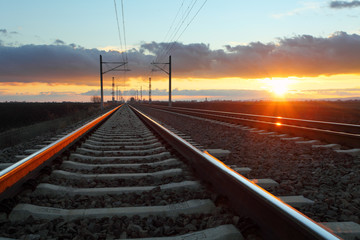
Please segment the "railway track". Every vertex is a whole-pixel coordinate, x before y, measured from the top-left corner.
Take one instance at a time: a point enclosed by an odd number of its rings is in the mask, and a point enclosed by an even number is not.
[[[113,239],[167,237],[173,239],[339,239],[332,232],[298,212],[253,183],[230,169],[209,154],[202,152],[140,112],[125,105],[115,112],[103,117],[99,122],[107,120],[101,125],[91,124],[79,133],[71,134],[42,150],[43,153],[35,153],[14,166],[0,172],[1,199],[4,199],[1,219],[0,236],[12,238],[48,239]],[[14,207],[9,204],[9,200],[19,188],[21,182],[29,182],[28,175],[38,172],[37,168],[55,157],[50,154],[55,154],[56,160],[50,167],[46,167],[47,173],[40,172],[41,177],[30,181],[30,189],[23,190],[13,198]],[[60,153],[50,151],[59,148]],[[74,145],[65,148],[65,143]],[[9,176],[15,172],[17,177]],[[77,139],[77,144],[72,142]]]
[[[226,153],[230,155],[222,159],[226,165],[251,179],[257,178],[261,179],[265,178],[263,183],[274,184],[272,188],[267,190],[277,196],[299,196],[299,202],[303,202],[300,197],[304,196],[311,199],[312,203],[307,205],[305,200],[301,205],[290,204],[320,222],[332,222],[333,226],[338,224],[339,229],[346,228],[347,222],[351,226],[346,231],[353,236],[360,237],[359,217],[359,203],[357,199],[360,192],[359,178],[360,168],[357,152],[351,150],[337,150],[341,147],[337,144],[327,144],[318,140],[314,140],[291,136],[277,132],[272,132],[232,123],[176,112],[145,106],[136,106],[146,113],[166,124],[167,127],[171,126],[186,136],[189,141],[203,149],[214,148],[222,148],[227,150],[211,149],[220,154]],[[275,179],[270,181],[266,178]]]
[[[201,109],[197,109],[177,107],[169,107],[157,105],[151,105],[152,108],[160,109],[165,111],[169,111],[188,115],[217,120],[230,123],[239,124],[255,128],[262,129],[279,133],[290,134],[301,137],[319,140],[334,144],[338,144],[352,148],[360,148],[360,125],[312,120],[298,119],[282,117],[258,115],[252,114],[229,112]],[[360,155],[360,149],[358,151]]]

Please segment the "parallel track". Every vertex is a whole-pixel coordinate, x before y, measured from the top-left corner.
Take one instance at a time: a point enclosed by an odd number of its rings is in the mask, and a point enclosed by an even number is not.
[[[19,202],[9,214],[9,220],[0,228],[2,235],[20,237],[24,234],[34,234],[40,238],[56,237],[68,239],[79,238],[140,238],[176,235],[191,239],[205,238],[210,239],[239,239],[243,230],[250,228],[248,217],[254,220],[259,232],[255,233],[269,239],[339,239],[328,231],[227,167],[210,155],[202,152],[135,109],[136,117],[127,106],[124,106],[95,131],[80,140],[81,144],[74,151],[63,156],[58,167],[54,167],[50,175],[42,178],[34,191],[27,191],[17,198]],[[6,198],[15,183],[6,181],[14,167],[0,172],[0,183],[3,190],[2,198]],[[224,200],[219,194],[228,198],[225,202],[236,214],[234,215],[223,208]],[[197,175],[191,174],[192,170],[183,163],[191,164]],[[14,232],[14,225],[26,231]],[[217,193],[209,192],[208,183]],[[164,143],[159,142],[156,136],[160,136]],[[136,118],[138,117],[145,123],[146,127]],[[199,184],[206,180],[206,185]]]
[[[174,112],[211,119],[254,127],[282,133],[288,133],[312,139],[316,139],[327,142],[347,146],[353,148],[360,148],[360,125],[341,123],[320,121],[269,116],[250,114],[218,111],[201,109],[197,109],[177,107],[169,107],[157,105],[145,105],[148,107]]]

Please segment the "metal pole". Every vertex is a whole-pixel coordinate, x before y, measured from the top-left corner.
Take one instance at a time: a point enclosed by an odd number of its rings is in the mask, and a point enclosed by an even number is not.
[[[169,57],[169,104],[170,108],[172,106],[171,93],[172,89],[171,88],[171,54]]]
[[[151,77],[149,77],[149,104],[151,104]]]
[[[140,102],[142,102],[142,87],[141,85],[140,95],[141,97],[140,98]]]
[[[125,102],[125,73],[124,71],[123,84],[123,88],[122,97]]]
[[[114,95],[114,77],[112,77],[112,102],[114,103],[115,100]]]
[[[101,93],[101,110],[105,109],[104,108],[103,97],[103,77],[102,62],[102,57],[100,54],[100,77]]]

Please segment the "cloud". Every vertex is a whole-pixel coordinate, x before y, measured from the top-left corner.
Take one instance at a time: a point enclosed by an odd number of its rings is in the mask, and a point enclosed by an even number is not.
[[[154,59],[155,55],[160,53],[172,44],[173,48],[172,55],[173,78],[207,78],[211,79],[231,77],[255,79],[259,78],[296,76],[301,77],[314,77],[322,75],[330,76],[340,74],[360,74],[360,35],[337,32],[328,37],[317,37],[305,35],[279,39],[277,43],[269,43],[253,42],[246,45],[225,46],[224,49],[211,50],[209,45],[202,43],[185,44],[179,43],[158,43],[154,42],[141,44],[138,49],[133,48],[127,52],[129,62],[128,67],[131,71],[127,73],[127,77],[148,79],[150,64]],[[25,45],[17,47],[0,45],[0,82],[33,82],[62,83],[98,85],[99,73],[99,55],[103,55],[103,61],[109,62],[114,61],[118,62],[123,60],[121,53],[117,51],[105,51],[97,49],[87,49],[75,44],[66,45],[60,40],[56,41],[60,44],[46,45]],[[102,69],[105,71],[116,65],[104,64]],[[158,61],[166,62],[167,56]],[[111,72],[103,76],[110,76]],[[164,78],[168,77],[161,73]]]
[[[211,89],[191,90],[193,89],[188,90],[184,90],[174,89],[172,92],[173,95],[188,96],[207,96],[218,97],[222,97],[224,96],[238,98],[236,97],[247,98],[261,98],[270,97],[271,93],[265,90],[254,90],[232,89]]]
[[[327,38],[315,37],[308,35],[303,35],[290,38],[279,39],[279,43],[269,43],[253,42],[247,45],[225,46],[225,49],[211,50],[208,45],[202,44],[191,44],[185,45],[180,43],[176,43],[172,54],[175,67],[175,75],[179,77],[218,78],[230,77],[249,78],[282,77],[294,76],[303,77],[313,77],[321,75],[352,74],[360,74],[360,35],[354,34],[350,35],[344,32],[338,32]],[[165,47],[165,43],[151,43],[140,46],[145,53],[147,51],[153,54],[157,54]]]
[[[0,82],[57,82],[77,84],[91,84],[91,77],[98,85],[99,71],[99,55],[103,55],[103,60],[108,62],[115,61],[117,62],[122,61],[122,54],[116,51],[103,51],[96,49],[87,49],[74,44],[64,45],[62,40],[58,40],[52,45],[25,45],[18,47],[0,45]],[[136,50],[130,50],[128,53],[132,72],[127,76],[141,76],[148,74],[150,63],[153,57],[150,55],[145,55]],[[110,64],[103,64],[104,72],[115,65]]]
[[[80,94],[80,95],[93,96],[99,96],[100,94],[100,90],[98,89],[94,89],[86,92]],[[166,96],[168,93],[166,89],[161,90],[157,89],[153,89],[152,92],[153,95],[162,96]],[[131,89],[130,90],[120,91],[119,90],[120,94],[128,96],[137,94],[135,89]],[[104,96],[111,96],[112,94],[112,89],[104,89],[103,92]],[[148,91],[143,90],[143,94]],[[114,94],[116,95],[116,89]]]
[[[51,83],[51,77],[65,78],[85,76],[95,74],[95,71],[91,68],[96,66],[96,56],[98,59],[98,54],[90,49],[74,49],[69,46],[57,45],[23,45],[25,46],[16,47],[0,46],[0,63],[2,64],[1,69],[0,81],[6,81],[6,79],[11,79],[22,82],[32,82],[37,80],[41,82],[46,82],[46,78]]]
[[[340,9],[343,8],[349,8],[360,7],[360,1],[353,1],[349,2],[345,1],[333,1],[331,2],[330,3],[330,8]]]
[[[65,45],[65,42],[59,39],[56,39],[54,42],[55,45]]]
[[[37,95],[53,96],[63,96],[76,95],[76,93],[74,92],[68,91],[70,92],[58,92],[52,91],[49,91],[45,92],[41,92]]]
[[[195,99],[199,97],[206,97],[210,100],[211,99],[227,99],[240,100],[271,99],[275,96],[270,92],[266,90],[258,90],[236,89],[202,89],[198,90],[192,89],[182,89],[180,90],[176,88],[172,90],[172,95],[182,97],[180,96],[189,97]],[[286,96],[292,99],[315,98],[321,96],[341,98],[348,97],[355,97],[359,96],[360,92],[360,88],[347,88],[343,89],[315,89],[294,91],[290,91]],[[152,96],[168,96],[168,89],[152,89]],[[129,89],[131,90],[121,91],[121,94],[125,96],[136,96],[136,89]],[[100,96],[100,90],[91,90],[80,95],[93,96]],[[104,89],[104,96],[111,96],[111,89]],[[147,98],[148,91],[143,89],[143,97]],[[140,91],[139,94],[140,97]]]
[[[8,40],[12,39],[13,35],[20,34],[16,31],[10,31],[10,32],[6,29],[0,29],[0,37],[4,38],[3,39],[0,39],[0,46],[6,45],[9,46],[13,46],[18,44],[15,40],[15,42],[7,42],[3,40],[4,39]]]
[[[0,102],[8,102],[15,101],[20,102],[24,101],[29,102],[61,102],[65,101],[67,102],[71,101],[78,102],[89,102],[90,98],[87,96],[83,96],[75,94],[76,93],[72,94],[68,92],[60,93],[62,92],[51,92],[47,93],[45,92],[42,94],[34,94],[25,92],[25,93],[22,92],[11,95],[4,95],[0,94]]]
[[[86,92],[82,93],[81,94],[81,95],[92,96],[97,95],[95,96],[100,95],[100,90],[98,89],[93,89],[95,90],[90,90]],[[103,94],[106,95],[110,95],[112,94],[112,90],[110,89],[103,89]]]
[[[316,95],[331,95],[343,97],[352,96],[359,96],[360,94],[360,88],[346,88],[344,89],[323,89],[305,90],[302,92],[306,93],[310,93]]]
[[[0,34],[7,36],[14,34],[19,34],[17,33],[19,32],[15,31],[8,32],[7,29],[0,29]]]
[[[276,19],[280,19],[280,18],[292,16],[301,14],[302,13],[307,11],[312,10],[320,9],[322,4],[321,2],[303,2],[299,3],[303,6],[300,7],[283,13],[273,14],[270,16]]]
[[[215,97],[225,97],[237,99],[260,99],[267,98],[271,97],[271,93],[265,90],[251,90],[229,89],[204,89],[200,90],[188,89],[184,89],[180,90],[176,88],[172,90],[172,96],[191,96],[196,97],[200,96]],[[168,96],[168,90],[166,89],[152,89],[152,96]],[[100,91],[95,89],[82,93],[81,95],[93,96],[94,95],[100,95]],[[131,96],[136,94],[136,90],[134,89],[124,91],[120,91],[123,95],[127,96]],[[111,96],[112,92],[111,89],[104,89],[104,96]],[[148,92],[147,90],[143,90],[143,96],[147,96]],[[140,96],[140,91],[139,94]]]

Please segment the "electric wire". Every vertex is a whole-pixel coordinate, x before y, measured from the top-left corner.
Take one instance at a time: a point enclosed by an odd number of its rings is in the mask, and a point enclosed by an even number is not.
[[[186,20],[190,14],[193,8],[198,0],[192,0],[185,11],[182,17],[178,23],[176,28],[175,28],[173,32],[170,36],[171,36],[168,42],[173,42],[173,41],[176,37],[177,34],[182,27]],[[170,44],[168,44],[158,57],[157,60],[160,61],[167,55],[165,54],[168,50],[170,48]]]
[[[188,28],[203,8],[207,2],[209,0],[205,0],[195,13],[190,20],[185,26],[186,27],[182,28],[184,24],[190,15],[192,11],[198,0],[192,0],[186,9],[183,13],[181,18],[179,20],[175,28],[173,29],[173,26],[176,20],[178,15],[180,12],[185,0],[183,0],[183,1],[170,27],[166,35],[165,39],[171,31],[172,28],[173,30],[171,34],[170,35],[167,46],[162,49],[159,54],[155,57],[155,61],[160,62],[163,58],[169,54],[170,55],[172,50],[174,49],[175,45],[180,38]],[[150,77],[152,74],[153,70],[150,70]],[[178,34],[179,30],[182,29],[182,30],[178,36]],[[162,67],[164,68],[166,64],[165,63]]]
[[[176,15],[174,19],[173,20],[172,24],[171,24],[167,33],[165,36],[164,40],[161,42],[167,42],[172,38],[170,37],[174,34],[168,34],[170,33],[181,10],[184,4],[185,0],[183,0],[179,9],[178,10]],[[157,54],[155,62],[156,61],[157,61],[160,55],[161,57],[162,53],[163,55],[164,49],[165,48],[161,49],[160,53]],[[183,15],[180,19],[179,22],[181,22],[181,20],[184,16],[184,13]],[[167,39],[167,38],[169,35],[169,39]],[[176,29],[175,27],[174,29]],[[178,27],[178,24],[177,25]]]
[[[163,41],[161,42],[167,42],[167,37],[169,36],[170,38],[169,34],[173,28],[176,21],[182,8],[183,8],[185,0],[183,0],[170,26],[165,36]],[[157,62],[159,56],[163,54],[164,48],[162,48],[158,54],[153,58],[152,62]],[[151,65],[148,75],[151,77],[154,70],[152,66]]]
[[[121,36],[120,27],[118,16],[117,6],[116,4],[116,0],[114,0],[114,4],[116,19],[117,24],[118,34],[120,45],[120,49],[122,58],[125,63],[125,60],[123,52],[123,45]]]
[[[165,42],[169,42],[165,47],[161,49],[160,53],[158,53],[155,59],[155,62],[159,62],[162,61],[169,49],[172,45],[170,44],[175,38],[177,34],[182,27],[186,20],[189,16],[196,3],[199,0],[192,0],[184,11],[181,17],[177,23],[176,26],[170,35],[169,39],[167,41],[165,38]],[[178,13],[180,12],[183,5],[183,2],[178,11]],[[161,66],[161,68],[165,68],[166,63]],[[153,71],[154,70],[151,70],[151,74]]]
[[[122,16],[123,29],[123,33],[125,48],[125,58],[127,64],[128,62],[127,45],[126,38],[125,24],[124,7],[123,0],[121,0]],[[127,78],[126,69],[126,65],[125,63],[124,68],[123,76],[124,82],[125,82]]]
[[[178,33],[179,31],[182,27],[185,22],[185,20],[189,17],[191,12],[195,5],[197,1],[197,0],[196,1],[192,1],[189,5],[186,12],[184,12],[182,20],[180,25],[176,29],[173,33],[171,40],[165,49],[162,53],[162,54],[157,58],[161,60],[162,59],[166,56],[170,54],[173,49],[174,49],[175,45],[180,38],[193,21],[202,9],[206,3],[208,1],[206,0],[205,0],[195,13],[190,20],[182,30],[178,36]]]
[[[127,76],[126,75],[127,68],[126,65],[128,63],[127,45],[126,36],[125,18],[124,11],[124,5],[123,0],[121,0],[121,7],[122,21],[123,37],[123,41],[121,35],[120,26],[119,20],[117,7],[116,2],[116,0],[114,0],[114,4],[116,17],[118,33],[120,45],[121,54],[123,62],[125,63],[127,63],[123,65],[124,69],[123,70],[123,83],[124,81],[123,90],[123,97],[125,100],[125,84]],[[123,43],[124,41],[124,45],[125,49],[123,47]]]
[[[167,37],[171,30],[181,10],[184,4],[185,0],[183,0],[180,7],[177,12],[169,28],[169,29],[164,38],[164,41],[162,42],[166,42]]]
[[[125,48],[125,56],[126,62],[128,62],[127,47],[126,37],[125,24],[124,7],[123,0],[121,0],[122,15],[123,31],[124,42]]]
[[[195,18],[204,6],[208,0],[205,0],[204,2],[193,17],[186,26],[175,41],[172,44],[169,49],[165,54],[165,56],[169,53],[170,53],[173,48],[175,45],[175,44],[183,34]]]

